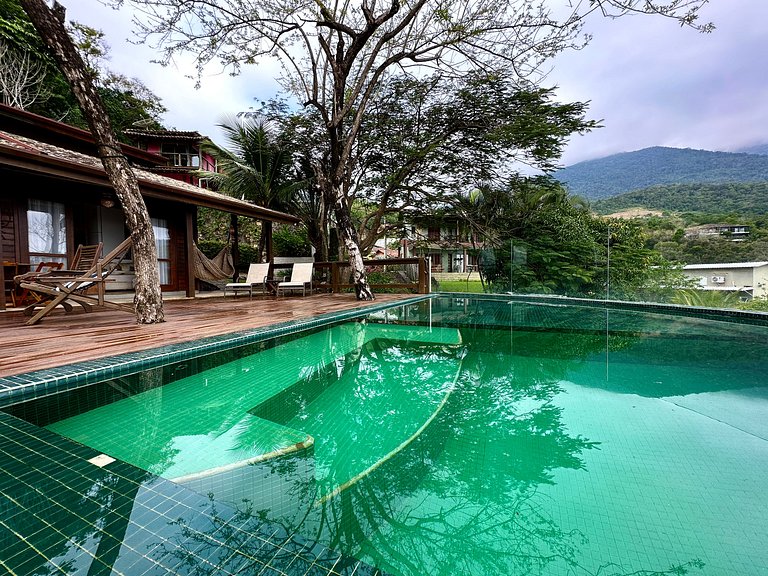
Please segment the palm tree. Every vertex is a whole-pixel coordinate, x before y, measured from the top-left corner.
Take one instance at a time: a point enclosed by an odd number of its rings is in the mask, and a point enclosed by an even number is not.
[[[671,303],[689,306],[695,306],[713,308],[736,308],[740,302],[740,298],[738,292],[728,292],[712,290],[693,289],[679,289],[671,299]]]
[[[306,183],[292,179],[293,163],[291,151],[267,120],[249,118],[242,120],[234,118],[226,119],[218,125],[224,131],[228,148],[221,148],[209,141],[201,146],[201,151],[210,154],[217,162],[218,172],[200,171],[199,176],[208,179],[219,191],[238,198],[248,200],[270,209],[283,210],[289,206],[291,196]],[[260,260],[271,235],[271,222],[264,221],[261,228],[258,250]],[[237,238],[237,217],[233,215],[232,226],[235,232],[235,243]],[[267,258],[271,255],[268,248]]]

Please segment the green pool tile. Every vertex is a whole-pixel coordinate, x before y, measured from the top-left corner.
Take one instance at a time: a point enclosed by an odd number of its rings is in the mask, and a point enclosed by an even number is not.
[[[41,574],[50,573],[56,573],[60,571],[53,566],[48,559],[41,555],[33,553],[25,558],[14,558],[4,563],[12,575],[25,576],[37,573]]]
[[[274,501],[256,501],[256,510],[268,506],[269,524],[216,500],[142,472],[120,460],[102,470],[82,464],[88,451],[39,428],[0,418],[0,449],[23,461],[0,474],[0,490],[16,486],[12,476],[17,472],[23,486],[43,485],[45,494],[70,502],[79,497],[86,507],[74,520],[52,513],[46,518],[64,532],[75,533],[109,522],[127,525],[114,573],[201,574],[216,566],[221,574],[246,573],[377,575],[372,562],[399,572],[397,556],[407,550],[424,574],[440,573],[437,566],[451,566],[451,554],[459,545],[466,574],[527,573],[507,552],[505,532],[485,523],[487,518],[504,518],[516,505],[521,514],[509,521],[541,539],[541,549],[571,550],[577,564],[552,553],[536,573],[557,576],[574,564],[587,573],[603,573],[612,563],[637,573],[662,572],[677,563],[692,573],[762,576],[754,567],[768,564],[764,543],[768,457],[758,418],[748,426],[739,426],[753,412],[727,396],[741,393],[727,382],[749,381],[765,387],[766,318],[681,311],[672,308],[581,301],[564,311],[563,300],[498,296],[477,299],[431,298],[411,305],[433,316],[418,318],[406,306],[378,316],[404,333],[420,325],[433,338],[442,331],[459,329],[462,337],[448,346],[464,346],[455,387],[427,426],[376,463],[376,468],[315,499],[316,512],[354,520],[343,534],[365,533],[367,539],[342,554],[300,537],[307,533],[333,538],[315,525],[317,515],[298,523],[287,494],[311,494],[314,487],[299,474],[288,485],[276,480],[277,469],[310,470],[314,482],[327,476],[333,453],[322,446],[338,436],[335,424],[363,419],[364,408],[341,412],[354,397],[388,398],[373,382],[383,372],[425,394],[420,378],[435,377],[434,367],[451,358],[433,347],[408,376],[395,368],[405,349],[364,341],[363,355],[350,348],[311,366],[327,368],[322,384],[268,363],[277,390],[287,390],[277,401],[274,391],[244,404],[245,413],[314,435],[312,459],[281,458],[269,466],[249,466],[248,482],[260,481],[254,495],[274,492]],[[155,406],[170,398],[174,383],[190,377],[181,364],[223,375],[242,353],[271,351],[263,339],[305,329],[318,336],[323,321],[200,343],[200,348],[169,347],[161,359],[176,364],[163,375],[164,390]],[[80,382],[73,372],[27,389],[21,396],[89,385],[100,374],[120,374],[122,369],[89,363]],[[421,525],[462,528],[462,543],[413,545],[411,532]],[[384,424],[373,420],[339,444],[361,453],[360,442],[374,440]],[[705,379],[701,365],[728,361],[729,378]],[[131,512],[100,512],[96,504],[109,494]],[[157,352],[127,359],[147,367],[160,366]],[[177,451],[192,442],[175,433],[162,446]],[[117,552],[115,531],[107,530],[102,549],[107,554]],[[107,398],[90,387],[72,405]],[[48,422],[58,407],[50,401],[38,413]],[[210,359],[205,354],[234,344],[241,348]],[[232,438],[240,438],[247,418],[231,429]],[[464,525],[480,504],[485,516]],[[756,392],[747,404],[757,407],[765,399]],[[35,538],[46,543],[45,530],[36,525]],[[379,517],[380,509],[392,516],[392,523]],[[289,396],[295,404],[279,414]],[[697,556],[707,565],[704,571],[697,570]],[[355,384],[345,388],[344,379],[353,375]],[[19,433],[29,435],[29,442],[18,443]],[[720,479],[703,487],[700,478]],[[3,423],[16,428],[7,435]],[[372,375],[362,386],[361,374]],[[459,496],[458,486],[471,488]],[[699,470],[693,477],[680,471]]]

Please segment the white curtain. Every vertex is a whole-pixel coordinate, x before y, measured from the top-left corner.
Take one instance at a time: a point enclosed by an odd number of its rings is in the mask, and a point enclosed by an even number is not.
[[[154,231],[158,258],[158,264],[160,280],[160,284],[170,284],[171,280],[170,267],[170,235],[168,227],[167,220],[156,218],[151,219]]]
[[[66,241],[67,233],[66,226],[65,207],[62,203],[33,199],[29,199],[27,214],[28,236],[28,244],[31,264],[35,264],[42,261],[57,261],[66,262]]]

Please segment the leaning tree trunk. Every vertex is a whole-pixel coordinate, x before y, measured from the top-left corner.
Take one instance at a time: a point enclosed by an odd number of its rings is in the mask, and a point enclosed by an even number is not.
[[[50,8],[41,0],[19,0],[22,6],[67,79],[93,134],[103,166],[122,208],[133,244],[133,255],[136,278],[134,303],[137,322],[144,324],[164,322],[164,316],[154,233],[149,214],[140,191],[136,177],[122,152],[102,102],[82,59],[71,41],[64,24],[65,9],[57,2]]]

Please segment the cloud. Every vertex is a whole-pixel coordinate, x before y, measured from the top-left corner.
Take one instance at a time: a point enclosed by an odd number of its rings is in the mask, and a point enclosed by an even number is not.
[[[561,160],[566,165],[590,158],[657,145],[728,150],[768,140],[768,75],[765,71],[764,55],[768,40],[765,24],[768,19],[768,0],[729,0],[708,4],[702,12],[701,21],[713,21],[717,29],[710,34],[702,34],[659,16],[629,16],[611,20],[594,15],[585,29],[595,36],[591,44],[581,51],[562,53],[552,63],[554,67],[544,84],[558,86],[557,96],[562,101],[590,101],[589,118],[602,119],[604,127],[583,136],[573,136]],[[279,67],[272,61],[245,68],[241,76],[233,77],[211,68],[203,79],[201,89],[195,89],[194,80],[186,77],[184,71],[192,69],[189,57],[165,68],[149,62],[158,56],[147,46],[137,46],[125,41],[132,36],[128,4],[118,12],[91,0],[71,0],[67,5],[68,17],[104,31],[112,50],[111,69],[139,79],[161,98],[169,112],[164,119],[168,125],[181,130],[196,130],[218,141],[219,131],[216,125],[224,117],[252,107],[256,99],[265,100],[277,94]]]
[[[659,17],[641,16],[626,17],[615,20],[594,19],[588,23],[588,31],[594,34],[594,41],[585,50],[559,55],[548,81],[559,86],[557,94],[564,101],[590,101],[589,117],[603,120],[604,127],[584,136],[573,137],[562,159],[566,165],[591,158],[658,145],[723,150],[732,150],[768,139],[766,128],[768,124],[768,76],[764,70],[764,52],[768,38],[763,24],[768,16],[768,3],[763,0],[731,0],[708,6],[701,19],[714,21],[717,29],[710,34],[701,34]]]

